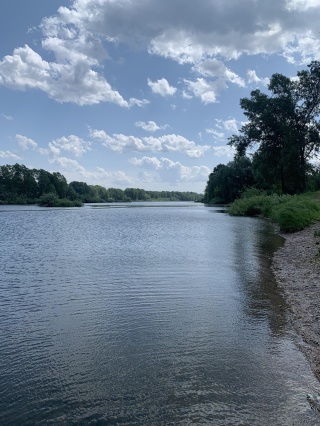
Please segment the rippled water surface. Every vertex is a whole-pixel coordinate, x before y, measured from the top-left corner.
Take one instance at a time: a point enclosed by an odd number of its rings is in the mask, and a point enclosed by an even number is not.
[[[286,306],[268,269],[270,254],[279,241],[275,240],[268,222],[246,218],[232,218],[217,209],[189,203],[133,204],[128,205],[90,206],[78,209],[43,209],[33,206],[0,206],[0,425],[174,425],[178,424],[243,425],[320,425],[320,417],[307,404],[306,393],[318,391],[319,387],[304,358],[295,347],[292,334],[286,322]]]

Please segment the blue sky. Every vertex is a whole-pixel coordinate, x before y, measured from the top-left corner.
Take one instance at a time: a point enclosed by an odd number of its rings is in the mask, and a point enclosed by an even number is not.
[[[61,172],[69,181],[76,180],[107,187],[136,187],[151,190],[170,190],[203,192],[210,172],[217,164],[232,161],[233,151],[227,145],[228,137],[237,132],[245,120],[239,105],[240,98],[248,96],[253,89],[267,90],[268,79],[275,71],[292,77],[314,59],[320,60],[319,24],[320,20],[320,0],[146,0],[9,0],[0,3],[0,164],[22,163],[28,167]]]

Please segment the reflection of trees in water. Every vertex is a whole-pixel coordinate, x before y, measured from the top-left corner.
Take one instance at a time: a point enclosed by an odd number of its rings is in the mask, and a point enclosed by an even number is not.
[[[282,245],[283,238],[274,234],[272,224],[262,220],[247,218],[236,218],[234,229],[234,248],[237,267],[244,296],[243,301],[244,307],[246,314],[257,319],[268,318],[271,330],[274,334],[283,334],[284,329],[286,322],[286,317],[285,300],[282,291],[279,289],[273,273],[271,269],[271,262],[274,251]]]

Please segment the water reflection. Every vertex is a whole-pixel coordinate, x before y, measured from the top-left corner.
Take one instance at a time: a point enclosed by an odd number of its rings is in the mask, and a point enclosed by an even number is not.
[[[283,300],[268,270],[269,257],[264,255],[274,243],[266,223],[258,220],[231,218],[215,209],[187,203],[182,207],[107,209],[86,207],[82,209],[17,211],[3,212],[0,245],[0,287],[2,301],[0,315],[0,335],[2,343],[0,358],[0,424],[212,424],[216,425],[239,424],[313,424],[318,417],[309,409],[305,396],[311,385],[318,386],[308,366],[289,338]]]
[[[276,335],[282,335],[286,333],[286,303],[282,292],[278,287],[274,276],[271,269],[271,261],[274,251],[283,244],[283,240],[280,236],[274,235],[272,225],[266,221],[258,219],[240,218],[235,222],[233,230],[234,234],[234,256],[237,262],[237,270],[240,278],[239,283],[243,296],[244,307],[246,314],[258,320],[265,318],[268,319],[271,331]]]

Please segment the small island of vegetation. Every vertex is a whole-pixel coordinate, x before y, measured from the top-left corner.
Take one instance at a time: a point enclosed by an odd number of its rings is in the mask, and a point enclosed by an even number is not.
[[[265,216],[280,224],[280,229],[285,232],[293,232],[303,229],[315,221],[320,220],[320,167],[312,162],[320,151],[320,62],[314,60],[306,70],[298,72],[296,78],[292,79],[280,74],[273,74],[268,87],[270,94],[265,94],[258,90],[251,91],[251,97],[240,99],[240,105],[248,120],[242,127],[239,133],[229,138],[229,144],[237,150],[232,162],[217,165],[210,175],[205,189],[204,202],[210,204],[229,204],[228,211],[231,215]]]

